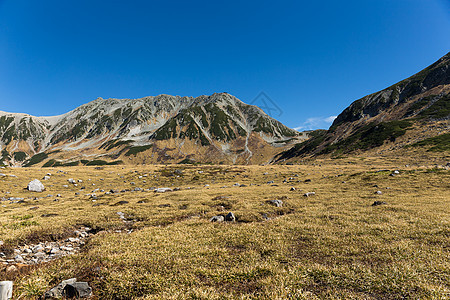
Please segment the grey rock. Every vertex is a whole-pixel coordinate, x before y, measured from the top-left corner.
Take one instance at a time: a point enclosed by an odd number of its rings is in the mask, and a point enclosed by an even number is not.
[[[14,258],[15,262],[21,263],[25,262],[24,261],[23,257],[19,254],[20,255],[16,255]]]
[[[376,191],[375,194],[380,195],[382,195],[382,191]]]
[[[225,221],[232,222],[236,220],[235,215],[231,212],[229,212],[225,217]]]
[[[65,246],[61,246],[60,249],[64,251],[70,252],[74,250],[74,248],[73,247]]]
[[[13,282],[11,281],[0,281],[0,299],[3,300],[8,300],[12,298],[13,286]]]
[[[50,254],[56,254],[60,252],[60,249],[58,248],[53,248],[50,250]]]
[[[87,282],[75,282],[73,283],[67,284],[64,288],[63,292],[63,296],[64,296],[68,298],[75,298],[73,297],[80,298],[86,298],[91,296],[92,294],[92,288],[90,287],[89,286]]]
[[[39,259],[44,259],[45,257],[45,253],[41,252],[36,252],[38,253],[33,254],[33,257]]]
[[[217,196],[212,199],[213,200],[225,200],[229,198],[229,196]]]
[[[170,192],[174,191],[170,188],[156,188],[154,192],[161,193]]]
[[[44,175],[43,180],[49,180],[50,178],[50,176],[45,176]]]
[[[115,206],[127,204],[129,203],[129,202],[125,200],[120,200],[122,201],[117,202],[114,204],[112,205]]]
[[[225,220],[224,216],[220,215],[218,216],[213,216],[210,220],[210,222],[223,222]]]
[[[58,299],[62,298],[64,289],[65,288],[67,284],[73,284],[75,283],[77,279],[75,278],[71,278],[73,279],[68,279],[63,281],[55,287],[48,291],[44,294],[43,299]]]
[[[32,249],[33,254],[34,253],[36,253],[44,251],[44,247],[40,245],[38,245],[36,246]]]
[[[274,200],[269,200],[268,202],[273,205],[277,207],[282,207],[283,203],[283,201],[281,200],[277,200],[278,199]]]
[[[315,192],[308,192],[303,195],[306,197],[314,196],[315,194]]]
[[[37,179],[35,179],[28,183],[27,189],[30,191],[35,192],[43,192],[45,189],[44,185]]]
[[[372,206],[376,206],[388,204],[386,202],[382,201],[374,201],[374,204],[373,202]]]

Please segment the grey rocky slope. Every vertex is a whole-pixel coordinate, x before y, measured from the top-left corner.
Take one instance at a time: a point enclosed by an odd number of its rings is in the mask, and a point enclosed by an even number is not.
[[[450,52],[433,64],[416,74],[385,89],[366,96],[353,102],[337,117],[328,131],[323,130],[310,133],[312,138],[305,142],[296,145],[278,156],[278,161],[304,156],[327,154],[337,155],[375,149],[390,143],[395,145],[405,133],[409,140],[404,143],[405,145],[417,143],[427,139],[426,143],[443,144],[448,140],[450,113]],[[432,135],[442,135],[437,138]]]
[[[117,158],[121,153],[117,150],[126,146],[132,147],[163,143],[163,141],[175,141],[176,147],[181,147],[186,141],[193,147],[209,147],[216,156],[218,151],[223,155],[231,154],[235,151],[245,153],[248,159],[253,154],[249,142],[256,137],[268,145],[279,146],[290,140],[299,138],[299,133],[287,127],[267,115],[258,107],[245,104],[237,98],[226,93],[221,93],[196,98],[165,95],[135,99],[97,99],[60,116],[50,117],[36,117],[24,114],[16,114],[0,112],[0,145],[2,149],[2,162],[16,164],[29,163],[32,156],[39,153],[71,152],[72,153],[96,149],[105,152],[115,151]]]

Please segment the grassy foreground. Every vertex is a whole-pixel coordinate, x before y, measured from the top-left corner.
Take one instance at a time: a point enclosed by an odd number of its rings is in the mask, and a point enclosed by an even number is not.
[[[0,177],[0,197],[25,197],[25,203],[0,202],[0,240],[4,241],[1,251],[10,252],[18,245],[66,237],[81,226],[90,226],[95,233],[80,253],[27,269],[18,274],[9,275],[0,267],[0,280],[13,279],[15,286],[14,299],[34,299],[63,280],[73,277],[89,282],[93,289],[94,299],[405,299],[449,299],[450,293],[450,171],[423,166],[408,166],[369,158],[362,160],[331,160],[292,166],[141,166],[134,167],[106,166],[101,171],[89,166],[60,168],[68,174],[55,172],[60,169],[45,168],[5,169],[3,173],[18,177]],[[179,191],[160,193],[149,191],[129,191],[107,195],[96,190],[96,202],[87,195],[95,189],[133,190],[137,187],[147,189],[151,187],[180,187]],[[53,173],[50,180],[42,181],[48,190],[39,194],[22,190],[34,178],[40,179],[48,172]],[[231,211],[236,215],[237,222],[210,223],[210,217]],[[266,201],[280,198],[284,205],[277,208]],[[68,178],[82,179],[78,186],[67,183]],[[123,222],[116,213],[123,212],[129,222]],[[385,205],[371,206],[375,200],[385,201]],[[316,192],[314,196],[304,197],[305,192]],[[399,170],[401,174],[390,176],[392,170]],[[58,192],[62,197],[55,201]],[[233,186],[236,182],[244,186]]]

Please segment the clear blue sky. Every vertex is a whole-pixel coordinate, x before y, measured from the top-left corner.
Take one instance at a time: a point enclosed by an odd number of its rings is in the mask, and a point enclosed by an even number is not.
[[[408,0],[246,1],[157,1],[39,0],[0,0],[0,111],[23,112],[38,116],[62,114],[98,97],[133,98],[162,94],[193,96],[218,92],[229,92],[249,104],[263,90],[283,112],[277,119],[289,126],[301,129],[326,128],[332,119],[353,101],[365,95],[382,89],[419,71],[450,51],[450,0]]]

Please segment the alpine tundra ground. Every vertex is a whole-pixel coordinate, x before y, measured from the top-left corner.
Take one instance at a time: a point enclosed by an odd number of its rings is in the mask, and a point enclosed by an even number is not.
[[[47,168],[13,168],[1,170],[6,176],[0,177],[1,204],[0,209],[0,239],[3,243],[0,251],[6,255],[0,268],[0,280],[14,280],[14,299],[35,299],[65,279],[75,277],[80,281],[87,281],[93,289],[93,299],[438,299],[449,299],[450,292],[450,171],[443,167],[415,164],[405,165],[405,160],[390,160],[375,158],[304,161],[302,165],[244,166],[209,165],[123,166]],[[18,265],[16,271],[7,270],[16,249],[41,242],[65,240],[83,227],[91,228],[91,235],[75,254],[31,266]],[[34,178],[40,179],[47,189],[42,193],[30,192],[23,188]],[[230,212],[235,214],[236,222],[210,223],[211,217]],[[172,187],[173,192],[157,193],[152,190],[158,187]],[[277,207],[268,200],[282,199],[282,207]],[[51,173],[49,180],[41,180],[47,173]],[[316,192],[311,197],[303,196],[309,192]],[[371,206],[376,200],[384,204]],[[70,177],[78,182],[69,184]],[[25,198],[18,201],[9,198]]]

